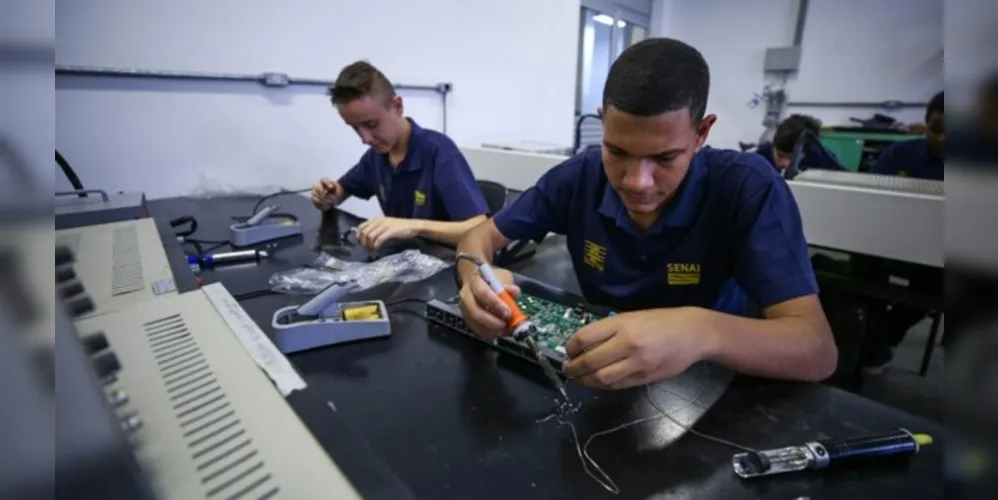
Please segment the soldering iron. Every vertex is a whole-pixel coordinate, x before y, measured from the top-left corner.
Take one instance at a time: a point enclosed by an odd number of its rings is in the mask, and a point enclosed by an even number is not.
[[[537,328],[522,311],[515,300],[506,289],[496,275],[491,265],[481,259],[466,253],[458,253],[457,260],[466,259],[475,264],[481,277],[498,296],[509,310],[507,326],[515,340],[525,343],[529,347],[545,373],[565,401],[569,401],[563,382],[546,357],[542,355],[540,348],[536,340]]]

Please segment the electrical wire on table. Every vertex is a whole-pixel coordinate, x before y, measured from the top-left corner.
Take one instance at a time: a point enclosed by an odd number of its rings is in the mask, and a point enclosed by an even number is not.
[[[584,443],[580,443],[578,432],[574,424],[564,418],[569,415],[575,413],[581,408],[581,402],[574,405],[567,403],[561,404],[554,413],[537,421],[541,423],[555,419],[560,426],[568,426],[571,431],[576,450],[583,467],[584,472],[613,495],[620,494],[620,489],[610,476],[599,465],[589,454],[588,449],[594,439],[601,436],[609,435],[633,426],[666,418],[687,432],[702,438],[743,451],[756,452],[757,450],[720,438],[708,435],[678,421],[673,415],[686,409],[702,396],[706,389],[702,389],[698,395],[686,405],[671,413],[666,412],[653,398],[649,384],[644,384],[645,397],[658,414],[637,419],[591,434]]]

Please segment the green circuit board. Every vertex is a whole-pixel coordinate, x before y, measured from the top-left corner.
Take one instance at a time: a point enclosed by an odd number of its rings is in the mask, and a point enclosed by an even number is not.
[[[541,346],[564,353],[564,344],[581,328],[602,318],[603,317],[592,313],[581,307],[570,307],[523,293],[519,298],[517,302],[526,316],[534,323],[538,330],[538,342]]]
[[[541,347],[565,354],[564,344],[581,328],[605,317],[602,315],[596,314],[580,306],[568,306],[528,294],[522,294],[517,300],[518,304],[523,312],[538,329],[537,340]],[[466,329],[465,325],[455,323],[444,316],[436,316],[437,322],[453,328]],[[459,297],[455,296],[443,302],[456,310],[459,302]],[[610,317],[616,313],[610,312]],[[433,310],[432,303],[429,310]]]

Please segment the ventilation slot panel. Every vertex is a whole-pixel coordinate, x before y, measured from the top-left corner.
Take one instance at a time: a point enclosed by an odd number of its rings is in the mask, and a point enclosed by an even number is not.
[[[176,314],[142,324],[143,328],[162,378],[167,397],[172,407],[185,445],[200,481],[205,498],[227,500],[247,499],[251,500],[276,498],[281,490],[254,443],[198,346],[181,315]]]
[[[143,290],[145,281],[143,275],[141,257],[139,250],[138,235],[135,227],[130,226],[113,230],[111,296],[118,296]]]

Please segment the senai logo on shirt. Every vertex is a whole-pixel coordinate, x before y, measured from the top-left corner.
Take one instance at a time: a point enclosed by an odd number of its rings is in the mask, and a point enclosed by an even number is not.
[[[674,286],[696,285],[700,283],[700,264],[688,263],[669,263],[667,266],[667,276],[668,284]]]
[[[415,191],[414,192],[414,197],[415,205],[420,206],[424,205],[426,201],[426,197],[425,193],[417,190]]]
[[[607,249],[590,241],[586,240],[584,242],[583,261],[585,264],[601,271],[604,269]]]

